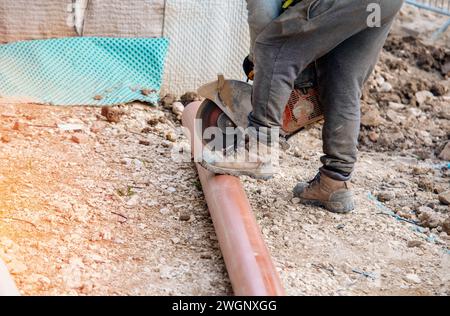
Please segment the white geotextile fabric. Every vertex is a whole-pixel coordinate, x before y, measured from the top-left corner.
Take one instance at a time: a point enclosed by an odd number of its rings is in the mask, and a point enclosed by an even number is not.
[[[165,9],[164,36],[169,38],[170,42],[169,51],[165,67],[165,75],[163,81],[162,92],[182,93],[188,90],[196,90],[201,85],[216,79],[218,73],[222,73],[228,78],[243,79],[242,63],[249,50],[249,36],[247,18],[246,0],[167,0]]]

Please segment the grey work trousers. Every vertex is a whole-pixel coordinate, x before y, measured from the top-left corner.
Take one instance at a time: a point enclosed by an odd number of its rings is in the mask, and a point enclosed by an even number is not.
[[[256,127],[281,127],[282,115],[296,80],[302,72],[311,62],[316,61],[320,98],[324,108],[325,120],[323,131],[323,147],[324,155],[321,159],[323,166],[321,171],[338,180],[348,180],[353,172],[357,157],[357,145],[360,127],[360,102],[362,87],[372,72],[395,17],[403,4],[403,0],[304,0],[274,19],[280,12],[281,0],[247,0],[249,12],[249,23],[251,31],[253,60],[255,64],[255,76],[252,99],[253,111],[249,117],[249,125]],[[375,4],[381,8],[380,27],[369,27],[368,18],[373,12],[368,9]]]

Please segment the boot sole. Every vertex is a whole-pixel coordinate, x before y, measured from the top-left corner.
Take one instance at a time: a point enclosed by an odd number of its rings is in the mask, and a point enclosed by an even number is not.
[[[275,176],[272,174],[255,174],[254,172],[242,170],[238,170],[225,168],[215,167],[207,163],[202,161],[200,165],[207,170],[215,174],[224,175],[237,176],[235,177],[246,176],[258,180],[262,180],[267,181],[273,178]]]
[[[300,198],[301,203],[307,205],[316,206],[324,208],[329,211],[333,213],[340,214],[347,214],[353,211],[354,211],[355,207],[354,201],[350,201],[346,203],[338,202],[325,202],[317,200],[312,200],[304,199]]]

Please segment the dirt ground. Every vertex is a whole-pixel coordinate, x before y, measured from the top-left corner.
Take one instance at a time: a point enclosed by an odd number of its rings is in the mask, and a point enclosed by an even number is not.
[[[0,257],[8,266],[22,294],[27,295],[231,295],[232,291],[193,163],[176,163],[170,157],[174,146],[188,147],[187,141],[180,129],[179,109],[169,104],[152,107],[137,103],[121,106],[103,114],[99,108],[79,107],[60,107],[13,103],[0,98]],[[430,32],[443,20],[410,7],[405,7],[396,24],[374,73],[363,95],[360,157],[354,179],[357,209],[350,215],[335,215],[315,207],[300,205],[290,192],[297,182],[312,179],[320,165],[321,147],[321,124],[313,126],[292,139],[291,149],[282,154],[281,173],[268,182],[242,178],[250,201],[287,292],[291,295],[450,295],[450,289],[450,180],[450,97],[449,90],[450,54],[449,31],[435,43],[429,43]]]

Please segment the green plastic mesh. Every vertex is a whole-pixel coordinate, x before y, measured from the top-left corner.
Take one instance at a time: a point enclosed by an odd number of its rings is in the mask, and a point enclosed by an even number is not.
[[[37,103],[60,105],[115,105],[138,100],[153,103],[158,101],[165,59],[168,47],[168,40],[164,38],[114,38],[82,37],[18,42],[4,45],[0,45],[0,96],[31,99]]]

